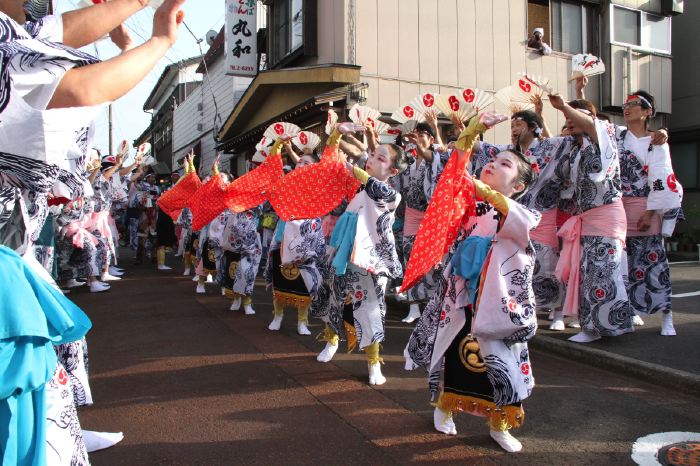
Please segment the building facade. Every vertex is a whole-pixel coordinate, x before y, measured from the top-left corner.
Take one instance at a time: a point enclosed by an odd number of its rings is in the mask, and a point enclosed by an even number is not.
[[[573,86],[569,79],[572,54],[589,52],[601,57],[609,68],[606,74],[592,78],[586,96],[613,118],[619,118],[620,108],[630,90],[645,88],[657,96],[659,111],[657,126],[664,126],[671,109],[671,7],[663,0],[409,0],[267,0],[266,55],[267,69],[256,77],[219,132],[220,148],[239,157],[249,156],[265,125],[279,119],[305,124],[308,129],[319,128],[325,121],[325,104],[313,105],[315,97],[333,90],[348,89],[344,99],[334,102],[335,107],[349,107],[357,97],[387,116],[422,92],[453,93],[465,87],[476,87],[492,93],[515,82],[520,71],[549,78],[554,88],[567,97],[574,97]],[[536,27],[545,28],[545,39],[555,51],[549,57],[527,48],[528,33]],[[510,129],[502,125],[485,136],[491,142],[508,142]],[[561,115],[545,104],[545,116],[551,129],[563,126]],[[347,82],[352,67],[357,75],[356,82]],[[359,93],[352,85],[367,87]]]
[[[151,115],[151,121],[149,125],[134,143],[135,147],[145,142],[149,142],[152,147],[152,154],[158,163],[155,169],[160,173],[170,173],[173,169],[172,161],[173,145],[173,117],[176,108],[200,87],[201,76],[196,73],[199,62],[199,58],[191,58],[166,66],[143,106],[143,110]]]
[[[198,158],[195,160],[201,173],[208,173],[217,154],[217,144],[215,137],[224,120],[230,113],[252,80],[251,78],[226,76],[224,53],[224,38],[223,27],[212,43],[203,60],[199,62],[195,70],[200,79],[198,88],[187,97],[173,112],[172,165],[176,170],[182,166],[181,160],[192,150]],[[220,157],[220,165],[223,170],[239,173],[244,169],[244,165],[240,167],[235,164],[239,162],[235,158],[231,166],[230,154]]]
[[[697,28],[700,23],[700,5],[696,2],[686,2],[684,14],[674,20],[673,41],[676,46],[674,50],[673,75],[673,113],[670,120],[670,142],[675,172],[684,189],[684,197],[683,206],[687,221],[680,224],[678,230],[681,242],[681,249],[694,249],[700,242],[700,83],[696,77],[700,75],[700,51],[697,33]]]

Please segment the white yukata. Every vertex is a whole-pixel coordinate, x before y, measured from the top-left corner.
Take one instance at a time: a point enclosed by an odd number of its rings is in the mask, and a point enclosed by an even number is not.
[[[0,243],[22,253],[36,240],[47,218],[49,193],[72,200],[91,193],[84,168],[84,163],[93,133],[91,123],[104,106],[47,109],[55,91],[65,73],[74,68],[98,62],[96,58],[62,44],[63,36],[62,20],[60,16],[52,16],[21,26],[5,14],[0,12],[0,47],[3,57],[0,66]],[[67,380],[65,369],[59,364],[53,378],[47,385],[46,413],[47,417],[46,445],[49,464],[89,464],[74,404],[75,395],[69,384],[61,388],[61,381]],[[51,397],[54,384],[58,390],[56,404]],[[77,361],[76,373],[85,368],[81,361]]]
[[[531,234],[531,239],[536,251],[536,263],[533,281],[538,310],[562,311],[565,288],[564,284],[556,277],[555,271],[559,256],[559,247],[556,232],[556,223],[557,207],[564,184],[560,167],[560,161],[569,157],[576,140],[572,137],[555,137],[543,139],[534,139],[524,154],[531,162],[537,164],[539,172],[535,181],[524,195],[517,199],[519,203],[542,214],[541,222]],[[513,145],[492,145],[481,141],[479,152],[474,154],[470,162],[470,173],[478,178],[484,166],[500,152],[513,148]],[[576,315],[576,311],[566,313]]]
[[[496,420],[505,419],[510,427],[518,427],[524,419],[520,402],[529,396],[534,385],[526,342],[536,333],[535,298],[532,282],[535,263],[535,252],[528,233],[538,225],[540,215],[497,193],[506,207],[502,213],[487,202],[477,202],[476,216],[465,218],[455,243],[446,257],[446,266],[435,293],[428,304],[410,338],[404,353],[407,370],[422,366],[429,370],[431,397],[437,394],[441,371],[444,362],[444,390],[437,405],[445,411],[462,411]],[[474,272],[471,280],[463,277],[454,261],[460,261],[470,262]],[[465,246],[473,240],[481,244],[483,262],[473,259],[478,255]]]
[[[558,234],[563,240],[561,258],[557,267],[557,275],[568,281],[565,309],[577,311],[582,331],[594,336],[616,336],[634,331],[632,324],[632,314],[626,288],[627,266],[627,255],[624,249],[624,240],[626,236],[626,219],[622,200],[619,158],[614,125],[598,120],[594,120],[599,144],[594,144],[585,136],[583,146],[574,148],[570,157],[561,160],[559,164],[563,176],[568,180],[566,189],[561,194],[560,210],[573,215],[560,228]],[[581,257],[575,257],[578,248]]]
[[[616,127],[616,135],[620,157],[623,202],[627,217],[627,232],[626,245],[628,264],[628,292],[631,308],[636,313],[652,314],[661,311],[665,313],[671,311],[671,288],[670,273],[663,238],[671,236],[676,222],[676,213],[681,207],[683,189],[674,174],[668,144],[657,146],[651,145],[651,136],[638,138],[624,127]],[[640,232],[637,223],[644,211],[655,211],[649,230]]]
[[[260,206],[243,212],[231,214],[228,218],[224,229],[222,247],[224,251],[223,284],[228,297],[232,298],[234,294],[244,296],[251,296],[261,259],[262,249],[260,236],[257,229],[262,210]]]
[[[369,176],[365,186],[349,203],[344,215],[353,214],[357,215],[357,225],[347,266],[347,271],[338,277],[335,270],[331,270],[334,276],[329,292],[329,298],[322,318],[338,336],[345,331],[344,318],[349,321],[351,317],[342,315],[347,296],[352,304],[352,325],[360,349],[384,340],[385,336],[384,326],[386,313],[385,292],[388,279],[401,276],[403,271],[396,250],[392,226],[395,219],[395,211],[401,200],[401,195],[388,184]]]

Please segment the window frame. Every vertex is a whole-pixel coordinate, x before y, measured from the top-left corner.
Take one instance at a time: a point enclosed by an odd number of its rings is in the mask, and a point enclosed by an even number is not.
[[[616,4],[611,4],[610,15],[610,44],[622,47],[628,47],[635,51],[643,52],[665,56],[672,56],[672,18],[670,17]],[[615,9],[623,9],[639,13],[638,31],[640,44],[638,45],[615,40]],[[647,16],[651,16],[665,18],[669,21],[668,36],[667,38],[669,46],[669,50],[658,49],[643,45],[643,29],[645,22]]]
[[[269,33],[269,51],[267,55],[269,60],[268,69],[273,69],[283,66],[290,61],[303,53],[305,45],[305,38],[303,32],[305,28],[304,6],[305,0],[301,0],[302,28],[302,32],[301,43],[296,47],[292,49],[293,39],[293,13],[292,8],[293,0],[272,0],[269,5],[268,12],[267,26]],[[286,3],[287,20],[286,24],[287,42],[287,49],[284,54],[280,54],[279,48],[277,44],[277,34],[281,26],[276,20],[276,10],[281,2]]]
[[[591,53],[599,56],[601,48],[599,31],[600,31],[601,18],[600,9],[601,3],[597,0],[555,0],[561,3],[565,3],[572,4],[579,7],[581,11],[581,38],[582,48],[586,47],[589,37],[591,36],[593,45],[592,50],[583,50],[580,52],[570,52],[559,50],[555,43],[555,24],[553,10],[553,0],[547,0],[549,37],[548,43],[554,54],[566,56],[572,56],[581,53]],[[587,18],[587,12],[586,7],[593,8],[595,23],[586,28]],[[529,21],[526,19],[528,29],[527,34],[531,34]],[[561,26],[561,17],[557,20]]]

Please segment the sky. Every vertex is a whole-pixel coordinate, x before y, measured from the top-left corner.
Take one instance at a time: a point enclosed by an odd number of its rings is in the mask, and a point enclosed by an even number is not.
[[[194,37],[182,25],[176,44],[136,88],[113,104],[113,129],[114,137],[113,144],[115,149],[124,138],[131,143],[149,126],[151,116],[143,111],[144,103],[166,66],[200,54],[199,48]],[[224,22],[225,0],[187,0],[183,8],[185,15],[185,22],[197,38],[203,38],[209,29],[219,31]],[[128,19],[126,24],[137,45],[149,38],[152,30],[153,8],[147,8]],[[94,145],[104,154],[108,152],[108,122],[107,109],[97,122]],[[96,46],[89,46],[85,50],[93,54],[97,54],[103,61],[116,55],[120,52],[107,38],[97,42]],[[58,13],[77,8],[79,0],[53,0]],[[206,53],[208,45],[205,40],[201,43],[202,51]]]

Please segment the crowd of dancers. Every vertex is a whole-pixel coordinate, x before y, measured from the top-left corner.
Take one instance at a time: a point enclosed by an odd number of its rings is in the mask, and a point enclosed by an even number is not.
[[[434,429],[455,436],[454,412],[463,412],[487,418],[490,435],[508,453],[523,449],[510,430],[524,423],[523,403],[535,385],[527,344],[537,331],[537,312],[550,315],[550,329],[581,328],[571,340],[579,344],[632,332],[645,315],[663,312],[662,335],[672,337],[671,287],[664,243],[681,217],[682,188],[673,175],[666,131],[647,128],[656,111],[654,97],[641,90],[629,96],[623,106],[624,126],[613,124],[585,98],[586,77],[577,79],[577,98],[568,102],[553,92],[548,101],[567,121],[560,134],[551,134],[542,116],[543,100],[534,97],[532,109],[512,108],[508,117],[474,106],[472,114],[444,112],[451,124],[440,124],[438,111],[405,107],[400,127],[388,127],[374,110],[355,105],[347,116],[330,111],[325,137],[284,122],[273,123],[256,148],[256,168],[237,178],[219,171],[217,160],[208,176],[200,180],[193,153],[184,158],[181,171],[161,181],[149,168],[147,144],[138,148],[132,160],[127,143],[114,155],[90,150],[95,112],[133,87],[174,42],[184,0],[167,0],[156,10],[153,38],[134,49],[120,25],[144,3],[119,0],[63,15],[27,21],[21,0],[0,12],[3,50],[0,139],[0,273],[3,328],[0,338],[3,375],[0,417],[6,436],[0,440],[3,464],[88,464],[87,451],[112,445],[121,435],[81,431],[76,407],[92,403],[87,374],[86,334],[92,323],[68,298],[71,288],[87,285],[92,293],[103,293],[127,271],[119,265],[120,248],[132,247],[138,264],[151,263],[165,273],[168,250],[183,258],[184,275],[193,275],[195,293],[214,287],[230,300],[230,310],[254,315],[254,286],[260,272],[274,300],[269,331],[279,331],[286,310],[295,310],[299,335],[310,335],[309,319],[324,323],[317,361],[331,362],[342,340],[365,353],[371,386],[387,382],[381,371],[387,295],[409,304],[405,324],[416,324],[404,350],[406,370],[424,368],[434,406]],[[125,52],[104,63],[72,48],[87,44],[109,33]],[[483,141],[483,133],[509,120],[511,143],[497,146]],[[117,74],[125,78],[117,81],[104,77]]]

